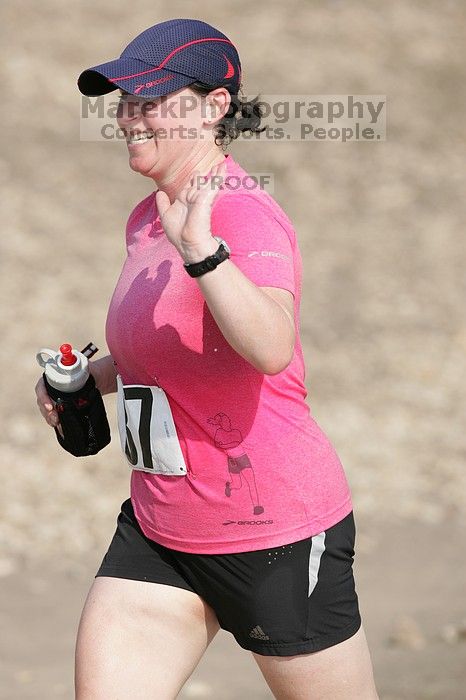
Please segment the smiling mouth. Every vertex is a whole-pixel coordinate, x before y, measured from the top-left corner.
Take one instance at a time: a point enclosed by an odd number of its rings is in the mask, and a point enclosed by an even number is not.
[[[138,132],[136,133],[132,133],[126,134],[126,140],[128,144],[136,144],[136,143],[140,144],[153,139],[155,135],[154,132]]]

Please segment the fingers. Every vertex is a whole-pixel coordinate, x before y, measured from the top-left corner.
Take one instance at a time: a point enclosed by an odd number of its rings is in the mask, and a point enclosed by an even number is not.
[[[193,171],[192,176],[187,186],[186,200],[193,203],[199,196],[203,199],[216,196],[222,184],[226,171],[226,163],[223,162],[214,166],[207,175],[201,175],[198,170]]]
[[[177,195],[177,199],[184,203],[188,202],[193,203],[200,194],[204,199],[207,194],[216,195],[221,186],[222,182],[227,170],[225,161],[224,161],[212,167],[210,171],[205,175],[201,175],[200,171],[196,169],[193,171],[190,178],[182,189]],[[170,202],[166,194],[161,191],[157,191],[156,195],[156,201],[159,213],[163,215],[170,206]]]
[[[157,190],[155,197],[158,212],[162,218],[165,213],[170,206],[170,200],[167,194],[161,190]]]
[[[188,186],[193,187],[200,187],[208,185],[211,180],[217,175],[222,176],[226,173],[226,162],[224,161],[220,163],[213,166],[209,172],[205,175],[201,175],[199,170],[194,170],[193,172]]]
[[[54,409],[54,405],[47,392],[43,378],[41,377],[37,383],[35,389],[37,400],[37,404],[41,414],[51,427],[55,427],[59,426],[59,420],[57,411]]]

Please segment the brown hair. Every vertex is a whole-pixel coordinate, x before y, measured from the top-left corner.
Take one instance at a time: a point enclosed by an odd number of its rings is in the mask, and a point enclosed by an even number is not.
[[[241,84],[238,93],[230,93],[232,99],[228,111],[221,120],[214,126],[215,139],[215,143],[224,150],[231,142],[239,136],[240,132],[248,131],[252,133],[260,133],[264,131],[266,127],[259,128],[263,116],[263,112],[258,96],[249,101],[244,99],[242,95],[242,88]],[[191,83],[188,87],[201,96],[205,96],[218,87],[223,87],[220,85],[216,86],[208,85],[199,81]]]

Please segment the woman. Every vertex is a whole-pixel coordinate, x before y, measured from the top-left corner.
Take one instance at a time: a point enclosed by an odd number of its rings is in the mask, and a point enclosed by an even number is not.
[[[329,440],[311,416],[305,400],[304,363],[299,334],[301,259],[292,224],[273,198],[259,187],[251,190],[246,171],[222,149],[240,130],[259,131],[261,112],[256,102],[240,102],[241,64],[235,47],[223,33],[199,20],[176,19],[153,26],[134,39],[119,58],[83,72],[77,84],[84,95],[99,95],[120,89],[118,124],[126,138],[131,169],[155,181],[158,190],[141,201],[129,216],[126,233],[128,255],[109,308],[106,329],[110,355],[90,365],[102,394],[118,391],[118,418],[122,448],[132,469],[130,498],[122,504],[115,535],[96,575],[81,616],[76,647],[76,696],[79,700],[117,697],[175,699],[220,627],[230,631],[241,646],[250,650],[276,698],[371,700],[377,696],[352,573],[355,533],[351,497],[343,468]],[[59,425],[57,416],[40,380],[37,389],[39,407],[50,426]]]

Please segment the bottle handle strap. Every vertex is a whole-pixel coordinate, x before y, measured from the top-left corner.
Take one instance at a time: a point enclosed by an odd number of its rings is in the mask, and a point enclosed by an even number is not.
[[[57,352],[49,348],[43,348],[36,354],[36,359],[38,363],[41,367],[45,368],[46,364],[50,359],[54,360],[57,356]],[[44,361],[44,356],[48,358]]]

